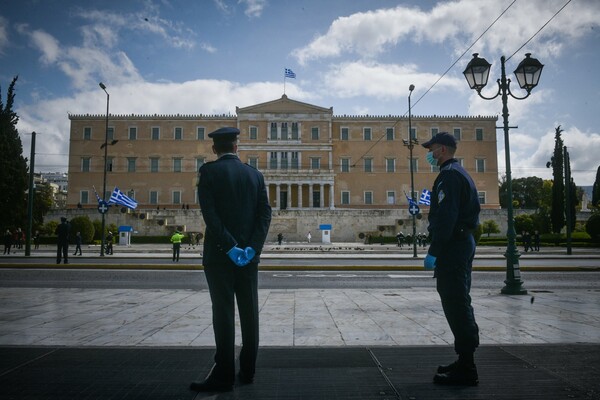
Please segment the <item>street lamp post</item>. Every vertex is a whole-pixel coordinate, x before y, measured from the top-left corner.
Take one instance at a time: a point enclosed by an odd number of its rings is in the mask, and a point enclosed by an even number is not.
[[[530,53],[526,53],[526,58],[520,63],[514,73],[521,88],[527,90],[527,95],[523,97],[517,97],[510,90],[510,79],[506,79],[505,66],[505,57],[501,56],[501,78],[497,80],[499,88],[497,93],[492,97],[486,97],[481,94],[481,90],[486,86],[491,66],[485,59],[479,58],[476,52],[463,73],[471,89],[476,90],[479,96],[486,100],[492,100],[501,95],[503,108],[502,109],[505,150],[507,186],[508,212],[507,249],[504,255],[507,261],[506,284],[501,290],[501,294],[527,294],[527,290],[522,286],[523,282],[520,275],[519,259],[520,255],[516,245],[516,232],[514,226],[511,169],[510,159],[508,109],[507,103],[509,95],[515,99],[522,100],[529,97],[532,89],[538,84],[543,66],[538,60],[530,57]]]
[[[408,104],[409,108],[408,119],[409,123],[408,140],[403,140],[403,144],[409,149],[409,166],[411,182],[411,195],[410,197],[413,203],[413,204],[417,204],[414,198],[414,183],[413,160],[413,155],[412,155],[414,147],[418,142],[417,138],[412,136],[412,126],[411,103],[411,94],[415,87],[412,83],[409,87]],[[412,218],[412,231],[413,257],[417,258],[416,237],[416,222],[415,220],[416,216],[414,212],[411,212]],[[408,205],[412,207],[412,204]]]
[[[106,89],[106,86],[100,81],[99,85],[106,94],[107,98],[106,118],[105,131],[105,137],[104,144],[100,147],[104,149],[103,188],[102,196],[103,202],[104,207],[106,203],[105,195],[106,196],[107,165],[108,134],[109,105],[109,100],[110,96]],[[105,212],[104,209],[101,213],[101,245],[100,256],[104,256],[105,246]]]

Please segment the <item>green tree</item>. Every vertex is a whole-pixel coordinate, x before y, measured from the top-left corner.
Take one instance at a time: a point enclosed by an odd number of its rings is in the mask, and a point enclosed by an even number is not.
[[[6,103],[2,99],[2,92],[0,87],[0,198],[0,215],[2,215],[2,222],[5,227],[17,227],[25,225],[27,212],[25,193],[28,187],[27,177],[28,173],[27,160],[23,156],[23,146],[16,125],[19,119],[18,115],[13,110],[15,93],[14,89],[18,77],[14,77],[8,89]]]
[[[47,236],[51,236],[55,235],[56,229],[58,225],[58,221],[48,221],[43,227],[41,230],[41,233],[47,235]]]
[[[500,233],[500,231],[499,227],[495,221],[493,220],[487,220],[482,223],[482,232],[487,234],[488,238],[489,237],[491,233]]]
[[[515,223],[515,229],[518,235],[519,234],[524,231],[532,233],[533,231],[538,230],[535,225],[534,220],[532,216],[528,214],[522,214],[514,217]]]
[[[562,129],[558,126],[555,131],[555,146],[553,156],[551,159],[551,164],[553,169],[552,204],[550,218],[551,216],[552,230],[555,233],[559,233],[565,225],[565,210],[564,173],[563,142],[561,136]]]
[[[600,212],[595,212],[597,213],[592,214],[586,223],[586,231],[590,236],[591,237],[597,241],[600,240]]]
[[[530,209],[537,209],[543,201],[543,191],[544,183],[543,179],[536,177],[516,178],[512,180],[513,206]],[[500,185],[500,203],[502,208],[506,208],[508,204],[507,200],[507,186],[506,177],[503,175]]]
[[[52,187],[48,184],[38,184],[35,189],[33,207],[33,224],[34,230],[42,228],[44,221],[45,216],[51,208],[53,204],[53,196]]]
[[[81,233],[83,243],[89,243],[93,240],[94,236],[94,225],[88,216],[78,216],[73,218],[70,222],[71,226],[71,241],[74,241],[75,236],[77,232]]]
[[[592,202],[592,206],[595,207],[599,207],[600,209],[600,165],[597,170],[596,178],[594,184],[593,183]]]

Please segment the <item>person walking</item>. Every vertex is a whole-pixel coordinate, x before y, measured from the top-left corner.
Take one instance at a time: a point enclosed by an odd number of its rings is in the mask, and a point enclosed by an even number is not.
[[[4,255],[9,254],[11,249],[13,240],[12,235],[12,234],[9,229],[7,229],[4,235]]]
[[[310,243],[311,243],[311,240],[312,236],[310,230],[307,235],[307,242]]]
[[[242,384],[253,383],[259,342],[258,267],[261,252],[268,234],[271,218],[271,212],[263,175],[250,165],[242,163],[237,155],[237,137],[240,132],[237,128],[224,127],[208,134],[213,140],[213,151],[219,158],[215,161],[205,163],[199,170],[198,196],[203,218],[206,224],[203,252],[203,263],[212,303],[213,325],[216,347],[213,366],[207,377],[202,381],[191,383],[190,388],[196,391],[231,391],[235,379],[235,297],[238,306],[242,340],[242,346],[239,356],[240,369],[238,375]]]
[[[173,262],[179,262],[180,251],[182,240],[185,237],[177,228],[172,236],[171,236],[170,240],[172,244],[173,250],[173,254],[172,258]]]
[[[277,237],[278,245],[282,245],[283,238],[283,234],[282,233],[278,233]]]
[[[113,255],[113,235],[111,231],[108,231],[108,233],[105,239],[105,245],[106,249],[105,254],[109,255]]]
[[[73,255],[77,255],[78,251],[80,256],[82,255],[81,244],[82,246],[82,237],[80,232],[77,232],[75,238],[75,242],[76,246],[75,251]]]
[[[475,319],[470,296],[472,267],[475,251],[474,231],[479,224],[480,207],[477,190],[472,179],[454,156],[457,148],[456,140],[452,135],[442,131],[422,145],[429,150],[426,159],[431,165],[440,167],[440,172],[433,185],[428,229],[431,235],[431,242],[424,263],[425,269],[435,269],[436,287],[440,297],[444,313],[454,337],[454,348],[458,356],[458,360],[448,365],[440,365],[434,377],[434,383],[445,385],[478,385],[478,375],[474,359],[474,353],[479,344],[479,329]]]
[[[62,258],[64,264],[68,264],[68,256],[69,250],[68,250],[70,230],[70,225],[67,221],[67,217],[61,217],[61,223],[57,227],[55,231],[57,235],[57,254],[56,263],[60,264]]]
[[[538,230],[536,230],[534,231],[533,240],[534,246],[533,250],[537,251],[538,253],[540,250],[540,240],[541,242],[540,234]]]
[[[34,250],[38,250],[39,249],[40,241],[40,235],[39,231],[36,230],[35,234],[33,238],[34,246]]]

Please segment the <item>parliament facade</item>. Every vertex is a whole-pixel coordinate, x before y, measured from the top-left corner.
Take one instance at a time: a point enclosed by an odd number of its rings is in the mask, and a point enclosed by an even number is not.
[[[413,170],[415,198],[426,188],[430,189],[438,171],[424,160],[427,150],[419,146],[438,132],[447,131],[458,139],[457,157],[475,181],[483,209],[499,209],[496,127],[497,117],[435,116],[412,116],[410,137],[417,141],[410,158],[409,121],[406,116],[334,115],[333,108],[325,108],[293,100],[284,95],[280,99],[237,109],[234,115],[109,115],[106,167],[107,197],[115,186],[138,201],[138,210],[199,209],[196,187],[199,167],[204,163],[215,159],[208,133],[221,127],[232,126],[240,129],[238,154],[241,160],[255,167],[264,174],[270,202],[274,210],[378,210],[407,208],[406,194],[411,195],[411,162]],[[67,208],[97,208],[94,186],[100,196],[103,188],[106,115],[87,115],[70,115],[69,185]]]

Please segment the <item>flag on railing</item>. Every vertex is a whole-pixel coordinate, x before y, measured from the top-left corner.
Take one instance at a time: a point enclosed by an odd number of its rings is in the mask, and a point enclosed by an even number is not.
[[[116,187],[115,187],[107,204],[116,204],[124,206],[131,209],[135,209],[137,206],[137,202],[129,197],[127,196]]]
[[[424,188],[420,196],[419,203],[419,204],[423,204],[429,206],[430,206],[431,200],[431,193],[429,190],[425,189]]]
[[[296,74],[290,69],[286,68],[285,69],[284,77],[289,78],[296,78]]]

